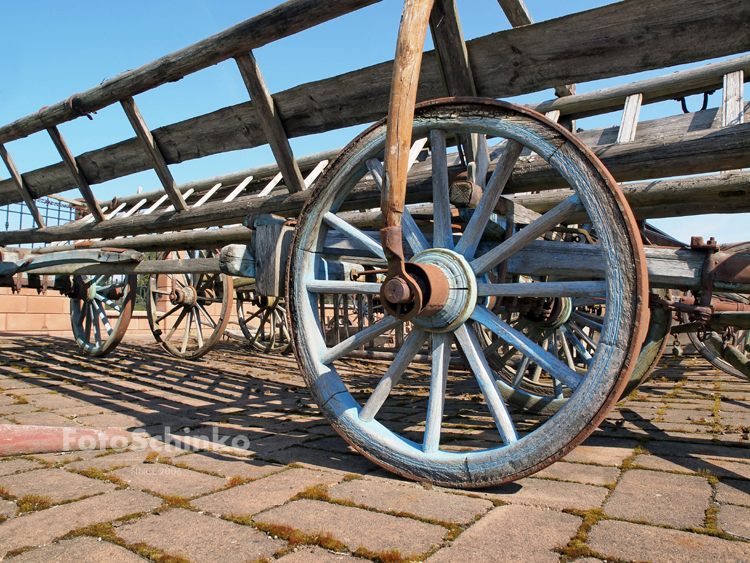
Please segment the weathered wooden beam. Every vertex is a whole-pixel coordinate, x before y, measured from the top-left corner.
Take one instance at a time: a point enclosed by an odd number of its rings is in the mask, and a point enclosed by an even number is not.
[[[534,23],[530,14],[523,1],[524,0],[498,0],[499,3],[509,21],[514,28],[530,25]],[[560,97],[570,96],[575,94],[575,85],[569,85],[555,86],[554,89],[557,96]]]
[[[743,123],[744,113],[743,93],[744,79],[744,73],[741,69],[724,76],[723,82],[722,115],[722,126],[729,126]]]
[[[169,169],[162,153],[159,147],[156,143],[150,131],[133,98],[127,98],[120,101],[128,119],[140,140],[163,187],[174,207],[179,211],[187,209],[187,205],[181,192],[177,189],[177,185]]]
[[[134,96],[163,84],[176,81],[191,73],[209,67],[234,56],[310,28],[324,22],[380,1],[376,0],[291,0],[192,45],[133,70],[126,71],[91,89],[0,128],[0,143],[5,143],[106,107],[125,98]]]
[[[466,44],[463,37],[460,21],[456,6],[455,0],[435,0],[430,17],[430,28],[441,73],[448,96],[476,96],[476,89],[470,66]]]
[[[53,127],[46,128],[65,165],[69,174],[82,196],[90,213],[96,222],[100,222],[104,220],[103,214],[86,178],[79,168],[75,158],[57,128]]]
[[[649,182],[622,184],[620,186],[637,220],[646,219],[695,215],[709,213],[742,213],[750,211],[750,172],[740,172],[728,175],[716,174]],[[545,213],[572,195],[572,190],[566,189],[534,193],[514,194],[507,197],[538,213]],[[585,216],[581,214],[572,216],[571,222],[584,221]]]
[[[499,5],[500,5],[509,21],[513,27],[520,27],[532,24],[533,20],[524,3],[523,0],[498,0]]]
[[[658,2],[631,0],[561,18],[498,33],[466,42],[478,95],[488,97],[512,96],[553,87],[567,81],[579,82],[622,75],[743,52],[750,50],[750,32],[745,24],[750,18],[750,5],[744,0],[726,0],[719,11],[712,0],[665,0]],[[273,95],[286,133],[291,138],[374,121],[386,115],[393,63],[387,62],[343,75],[301,86]],[[170,164],[221,152],[258,146],[266,142],[252,103],[227,108],[154,131],[154,135]],[[147,169],[149,165],[136,140],[131,140],[79,156],[78,160],[90,182],[96,183]],[[51,167],[23,175],[31,190],[39,196],[73,187],[65,177]],[[418,100],[433,99],[444,95],[434,54],[426,53],[423,61]],[[580,98],[581,94],[556,100],[561,103]],[[627,93],[611,109],[621,109]],[[0,181],[0,198],[6,193]],[[558,107],[541,108],[545,112]],[[644,104],[649,100],[644,91]]]
[[[543,113],[558,109],[562,114],[575,118],[581,118],[611,112],[622,108],[628,97],[637,94],[643,94],[642,105],[685,97],[694,94],[715,90],[722,88],[723,76],[740,70],[744,70],[744,77],[750,77],[750,55],[744,55],[729,60],[713,63],[697,68],[673,73],[662,76],[613,87],[577,94],[573,97],[555,99],[529,105],[530,108]]]
[[[639,93],[629,96],[626,100],[617,139],[617,144],[632,142],[635,138],[643,95]]]
[[[217,248],[230,244],[239,243],[250,244],[252,239],[252,230],[242,226],[227,228],[145,235],[128,238],[119,238],[115,240],[104,240],[88,243],[71,244],[41,247],[33,249],[33,254],[49,254],[79,248],[124,248],[146,252],[151,252],[171,250],[196,250],[208,248]]]
[[[750,167],[750,124],[742,124],[732,127],[669,135],[618,145],[598,145],[591,148],[618,182],[643,180],[682,175],[699,174]],[[530,162],[519,162],[505,193],[513,193],[552,189],[567,187],[567,183],[550,165],[538,158]]]
[[[249,53],[234,58],[237,64],[262,126],[267,139],[288,189],[292,193],[305,190],[304,181],[294,156],[287,136],[273,100],[267,88],[256,59],[250,51]]]
[[[43,218],[37,207],[33,197],[28,188],[24,183],[23,179],[14,162],[3,145],[0,143],[0,154],[11,176],[12,181],[15,183],[20,195],[26,204],[38,227],[43,228],[46,226]]]

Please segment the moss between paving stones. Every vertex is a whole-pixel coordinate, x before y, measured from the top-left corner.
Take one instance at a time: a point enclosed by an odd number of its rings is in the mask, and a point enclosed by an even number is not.
[[[100,539],[114,544],[129,550],[156,563],[191,563],[183,557],[168,554],[143,542],[132,544],[127,543],[116,534],[115,529],[112,523],[108,522],[106,523],[100,523],[74,530],[55,540],[58,541],[84,536],[96,537]],[[142,516],[143,514],[125,516],[126,519],[132,519]],[[118,519],[117,522],[122,522],[124,519]]]

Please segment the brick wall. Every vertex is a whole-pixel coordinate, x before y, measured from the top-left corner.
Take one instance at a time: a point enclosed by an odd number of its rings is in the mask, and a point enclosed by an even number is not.
[[[19,333],[33,335],[48,335],[72,338],[70,319],[70,299],[60,295],[56,290],[50,290],[44,295],[39,295],[35,289],[23,288],[20,293],[13,294],[10,288],[0,287],[0,333]],[[135,310],[125,337],[153,337],[150,330],[146,312]],[[107,315],[112,325],[116,322],[117,312],[108,311]],[[236,317],[233,305],[229,324],[236,324]],[[213,305],[208,308],[212,314],[220,310],[219,305]],[[238,326],[233,327],[239,331]]]

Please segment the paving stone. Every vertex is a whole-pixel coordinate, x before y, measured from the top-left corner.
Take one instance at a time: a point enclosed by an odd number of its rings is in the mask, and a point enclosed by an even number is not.
[[[426,561],[430,563],[512,562],[557,563],[561,555],[552,551],[555,547],[564,547],[577,532],[582,520],[577,516],[525,506],[502,506],[496,508],[478,522],[460,535],[450,546],[440,550]]]
[[[0,557],[4,556],[6,552],[30,545],[42,546],[73,530],[101,522],[109,521],[132,514],[148,511],[161,505],[161,500],[142,492],[129,490],[121,490],[54,507],[11,519],[0,525]]]
[[[568,483],[541,479],[527,478],[510,483],[474,492],[484,498],[500,500],[507,503],[537,506],[559,509],[572,508],[582,510],[600,507],[608,492],[605,488],[575,483]]]
[[[701,422],[705,423],[714,420],[711,411],[705,410],[692,410],[670,409],[663,414],[662,421],[667,422],[681,423],[684,422]]]
[[[723,505],[720,509],[718,516],[718,525],[721,530],[735,536],[738,536],[744,539],[750,538],[750,508],[741,506]]]
[[[128,450],[119,453],[96,457],[89,458],[67,464],[65,469],[72,469],[79,470],[92,468],[107,471],[114,467],[129,466],[142,463],[145,458],[153,451],[151,450],[142,450],[134,451]]]
[[[305,447],[314,448],[332,452],[355,454],[358,453],[347,442],[338,435],[305,442]]]
[[[473,522],[476,516],[481,515],[491,509],[493,505],[490,501],[457,494],[426,490],[422,486],[413,484],[402,485],[380,481],[373,481],[357,479],[336,485],[327,489],[331,498],[350,501],[356,504],[383,511],[410,514],[423,518],[444,522],[466,524]]]
[[[41,454],[32,454],[34,458],[47,463],[56,464],[65,464],[80,460],[91,459],[103,453],[103,450],[85,450],[81,451],[64,452]]]
[[[10,405],[16,401],[17,400],[13,397],[9,395],[4,394],[0,394],[0,407],[2,407]]]
[[[229,478],[237,476],[249,479],[255,479],[260,478],[283,469],[283,466],[254,461],[243,458],[229,456],[216,453],[204,453],[184,455],[173,459],[174,464],[185,465],[193,469],[214,472]]]
[[[228,484],[226,479],[160,463],[139,463],[113,471],[113,473],[128,483],[130,487],[144,490],[148,490],[161,495],[178,496],[189,498],[221,488]]]
[[[53,410],[65,408],[85,406],[85,403],[58,393],[53,393],[48,392],[41,394],[27,395],[29,402],[37,406],[37,408],[43,408]]]
[[[611,483],[615,483],[620,473],[620,469],[613,467],[602,467],[593,465],[561,462],[557,462],[538,472],[533,476],[539,478],[549,478],[586,484],[603,486]]]
[[[0,499],[0,516],[7,518],[12,517],[16,513],[18,506],[13,502]]]
[[[635,463],[637,466],[664,471],[697,472],[708,472],[712,475],[723,477],[738,477],[750,479],[750,464],[730,462],[719,459],[708,459],[685,457],[671,457],[651,455],[636,456]]]
[[[716,502],[737,505],[742,505],[750,507],[750,482],[730,479],[726,479],[716,485]]]
[[[26,413],[15,414],[13,417],[19,424],[29,425],[44,426],[76,427],[80,426],[77,422],[51,412],[30,412]]]
[[[579,462],[594,463],[607,466],[620,466],[624,460],[633,454],[633,450],[639,443],[633,440],[617,440],[597,438],[592,438],[588,439],[567,455],[564,460],[570,462]]]
[[[12,563],[100,563],[104,561],[108,563],[145,563],[144,559],[127,549],[93,537],[80,537],[64,541],[26,552],[12,559]]]
[[[114,490],[116,485],[99,480],[85,477],[81,475],[69,472],[59,468],[41,469],[7,476],[0,478],[0,487],[4,488],[11,494],[17,497],[21,497],[28,494],[40,495],[49,497],[53,503]]]
[[[712,490],[706,479],[698,476],[680,475],[641,470],[630,470],[623,475],[604,509],[605,513],[612,517],[643,521],[655,524],[663,524],[679,528],[685,528],[693,526],[702,527],[705,521],[705,511],[709,507]],[[691,499],[688,504],[685,499]]]
[[[402,518],[355,508],[311,500],[300,500],[275,508],[256,516],[253,520],[264,523],[288,526],[308,534],[329,533],[336,539],[348,546],[353,553],[360,547],[378,553],[398,549],[403,558],[422,554],[441,542],[447,532],[446,528],[407,518]]]
[[[41,467],[39,463],[31,460],[21,458],[17,458],[3,461],[0,461],[0,476],[9,475],[16,472],[32,469]]]
[[[253,482],[199,498],[192,502],[193,506],[213,513],[217,515],[252,515],[274,506],[281,505],[299,493],[310,487],[320,484],[333,485],[341,479],[339,475],[332,473],[296,468],[271,475]]]
[[[722,539],[705,535],[625,522],[604,520],[597,523],[589,534],[588,546],[593,550],[611,559],[617,558],[629,561],[649,561],[653,563],[693,563],[699,560],[714,563],[734,563],[750,560],[750,544]]]
[[[729,461],[741,461],[750,462],[750,450],[747,446],[741,447],[730,447],[712,444],[686,444],[682,442],[662,441],[650,441],[645,446],[646,450],[654,455],[704,457],[723,459]],[[722,435],[722,439],[727,438]]]
[[[365,474],[378,468],[378,466],[363,456],[338,453],[303,447],[292,447],[263,457],[269,460],[276,461],[283,464],[298,463],[314,469],[325,469],[337,471],[344,473]]]
[[[38,410],[36,406],[31,404],[11,404],[11,405],[0,407],[0,414],[5,415],[9,417],[15,418],[16,414],[32,412]]]
[[[193,563],[244,563],[270,557],[277,551],[285,547],[286,542],[279,540],[269,540],[268,536],[248,526],[243,526],[214,517],[182,509],[173,509],[159,515],[152,515],[117,529],[117,535],[129,543],[144,543],[171,555],[184,557]]]
[[[79,416],[76,421],[83,425],[105,428],[106,427],[116,427],[126,429],[135,429],[153,425],[155,421],[154,417],[147,413],[143,413],[141,416],[118,413],[108,413],[104,414],[97,414],[86,416]]]
[[[283,563],[364,563],[365,560],[357,558],[345,553],[340,553],[328,551],[316,546],[299,546],[296,551],[279,559]]]

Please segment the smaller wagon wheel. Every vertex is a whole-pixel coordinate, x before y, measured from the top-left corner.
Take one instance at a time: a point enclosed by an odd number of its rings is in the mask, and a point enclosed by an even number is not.
[[[198,359],[212,349],[223,335],[229,320],[229,313],[233,298],[232,282],[231,277],[221,273],[207,273],[153,274],[149,277],[147,307],[149,325],[158,343],[171,355],[184,359]],[[160,253],[157,260],[177,260],[213,257],[215,252],[209,251],[172,251]]]
[[[124,336],[130,321],[135,303],[137,276],[103,276],[75,276],[70,301],[70,312],[72,329],[77,344],[85,354],[99,357],[107,355],[114,350]],[[117,311],[119,315],[113,328],[107,316],[107,310]]]
[[[696,333],[688,333],[688,337],[699,353],[715,367],[730,375],[746,380],[750,379],[750,334],[750,330],[733,330],[733,334],[724,343],[723,335],[713,332],[707,332],[704,339]],[[750,241],[723,246],[722,250],[726,252],[741,253],[750,253]],[[717,294],[716,298],[750,305],[750,300],[747,296],[738,294]],[[740,365],[732,365],[726,358],[734,355],[734,361]],[[683,315],[683,322],[689,322],[687,315]]]
[[[689,332],[688,336],[691,342],[702,357],[715,367],[728,374],[746,380],[750,380],[750,330],[738,330],[734,327],[730,327],[730,333],[726,339],[718,327],[714,327],[716,331],[708,330],[702,333]],[[747,304],[750,300],[743,296],[735,294],[716,295],[723,299],[740,302]],[[686,323],[691,322],[687,315],[683,313],[682,322]]]
[[[259,296],[254,288],[237,290],[237,299],[236,308],[238,322],[244,336],[256,350],[266,353],[288,353],[291,349],[291,341],[287,323],[287,316],[286,303],[284,297]]]

